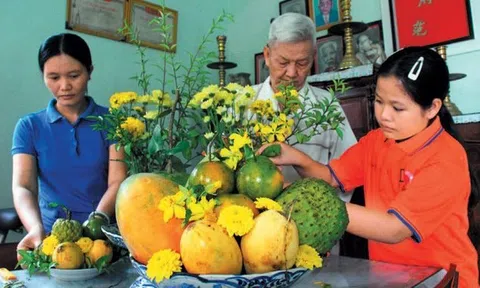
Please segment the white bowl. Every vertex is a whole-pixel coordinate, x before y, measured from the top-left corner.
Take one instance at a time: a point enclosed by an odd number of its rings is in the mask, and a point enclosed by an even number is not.
[[[81,281],[88,280],[94,278],[103,273],[103,272],[104,271],[100,272],[95,268],[75,269],[61,269],[52,268],[50,271],[51,276],[59,280],[64,281]]]

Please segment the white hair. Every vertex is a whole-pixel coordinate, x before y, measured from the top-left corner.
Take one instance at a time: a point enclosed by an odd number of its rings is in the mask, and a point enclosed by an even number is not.
[[[316,44],[315,33],[315,25],[312,20],[308,17],[304,15],[296,13],[285,13],[278,17],[272,22],[270,26],[268,43],[271,47],[275,42],[299,42],[307,40],[311,40],[314,48]]]

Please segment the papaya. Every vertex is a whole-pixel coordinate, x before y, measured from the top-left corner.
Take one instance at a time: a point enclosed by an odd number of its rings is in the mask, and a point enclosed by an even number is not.
[[[117,194],[115,210],[119,231],[131,255],[139,262],[146,265],[153,254],[158,251],[164,249],[171,249],[179,253],[180,251],[180,240],[184,230],[181,219],[173,218],[166,222],[163,219],[163,212],[158,209],[158,205],[163,197],[174,194],[179,191],[178,184],[164,176],[153,173],[138,173],[130,176],[122,182]]]

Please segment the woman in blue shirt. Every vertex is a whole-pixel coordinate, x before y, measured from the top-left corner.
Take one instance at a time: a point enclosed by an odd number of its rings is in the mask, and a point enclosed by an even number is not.
[[[45,84],[54,96],[46,109],[26,115],[19,120],[14,130],[12,150],[13,160],[13,181],[12,185],[14,205],[28,233],[20,242],[16,249],[33,249],[39,245],[57,218],[64,218],[66,214],[59,208],[49,208],[48,203],[55,202],[63,205],[72,211],[72,218],[81,222],[87,219],[90,213],[95,210],[107,218],[114,215],[116,194],[121,183],[126,178],[126,166],[122,161],[123,151],[116,151],[114,144],[107,140],[104,132],[94,131],[91,126],[94,122],[86,117],[106,114],[108,109],[96,104],[92,98],[86,95],[87,87],[93,68],[89,47],[82,38],[74,34],[58,34],[50,37],[43,42],[39,50],[38,60]]]

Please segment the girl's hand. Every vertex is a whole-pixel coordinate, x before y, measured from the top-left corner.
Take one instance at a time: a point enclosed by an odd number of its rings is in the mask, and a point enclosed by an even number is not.
[[[259,148],[257,154],[261,154],[268,146],[275,144],[280,145],[281,149],[279,155],[275,157],[270,157],[271,161],[278,166],[296,166],[300,167],[307,163],[311,161],[311,159],[309,156],[287,144],[279,142],[275,142],[277,143],[272,143],[266,144]]]

